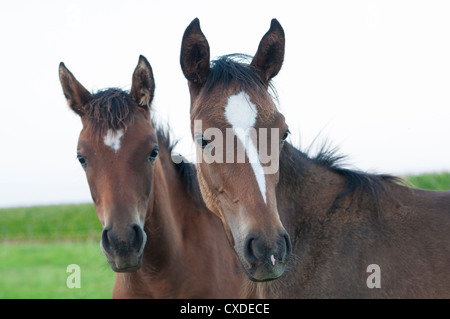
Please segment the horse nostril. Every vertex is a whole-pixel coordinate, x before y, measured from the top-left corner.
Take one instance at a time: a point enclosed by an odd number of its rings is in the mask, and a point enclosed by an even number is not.
[[[112,252],[112,248],[109,236],[109,231],[110,231],[112,227],[110,226],[106,226],[103,230],[102,232],[101,241],[103,249],[107,252],[111,254]]]
[[[252,263],[256,262],[256,257],[254,253],[254,249],[253,246],[255,238],[256,237],[252,235],[248,235],[245,241],[244,246],[244,255],[247,260]]]
[[[257,264],[261,262],[271,261],[269,262],[273,265],[275,265],[276,261],[280,261],[284,263],[290,255],[292,251],[292,245],[288,234],[284,229],[276,238],[272,243],[265,240],[263,236],[258,236],[255,234],[249,234],[246,239],[244,245],[244,256],[250,264]]]
[[[285,231],[284,231],[281,236],[283,237],[285,246],[285,251],[284,255],[282,259],[285,260],[289,257],[292,251],[292,244],[289,236],[287,232]]]
[[[132,227],[133,229],[133,233],[134,237],[131,242],[132,242],[133,248],[138,251],[140,250],[143,244],[144,238],[143,230],[142,229],[138,224],[134,224]]]

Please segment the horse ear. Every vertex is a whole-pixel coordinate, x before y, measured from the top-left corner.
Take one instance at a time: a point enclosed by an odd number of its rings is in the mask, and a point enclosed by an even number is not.
[[[149,109],[154,96],[155,85],[152,68],[149,62],[144,56],[140,55],[138,63],[134,71],[132,78],[131,92],[131,96],[135,99],[139,106]]]
[[[181,49],[180,60],[181,67],[184,75],[189,81],[197,85],[202,85],[208,76],[210,69],[210,50],[208,42],[201,30],[199,19],[195,18],[190,24],[185,31],[183,36]]]
[[[283,28],[276,19],[272,19],[270,29],[263,37],[260,43],[257,51],[251,63],[250,64],[258,70],[266,83],[267,83],[278,74],[282,66],[284,58],[285,46],[285,37]]]
[[[92,94],[88,90],[83,87],[73,75],[66,67],[62,61],[59,66],[59,73],[60,81],[62,86],[63,92],[67,100],[69,106],[73,111],[82,116],[84,115],[84,111],[83,106],[92,98]]]

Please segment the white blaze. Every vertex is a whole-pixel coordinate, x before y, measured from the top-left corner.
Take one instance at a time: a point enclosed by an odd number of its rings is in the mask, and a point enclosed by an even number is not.
[[[104,138],[104,142],[107,146],[111,147],[116,153],[120,148],[120,140],[123,135],[123,130],[121,129],[117,131],[114,131],[110,129],[107,132],[106,136]]]
[[[270,257],[272,264],[275,265],[276,261],[276,260],[273,254],[270,256]]]
[[[225,108],[225,116],[227,120],[232,127],[237,137],[244,146],[245,150],[254,173],[261,193],[265,203],[267,204],[266,197],[266,190],[264,170],[260,162],[257,149],[250,136],[249,130],[253,128],[256,122],[257,114],[257,106],[251,102],[249,97],[245,92],[241,92],[228,98],[228,103]]]

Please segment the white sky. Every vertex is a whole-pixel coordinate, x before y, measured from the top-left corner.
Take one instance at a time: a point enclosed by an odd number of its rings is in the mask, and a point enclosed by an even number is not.
[[[62,60],[86,88],[93,91],[112,86],[129,90],[133,71],[140,53],[146,56],[153,68],[156,84],[154,107],[160,121],[169,123],[174,135],[182,139],[177,150],[192,160],[194,156],[189,128],[189,96],[187,86],[179,65],[180,44],[184,29],[197,16],[211,47],[212,57],[239,52],[253,55],[263,34],[268,30],[272,18],[278,18],[286,33],[286,53],[284,66],[274,82],[279,94],[280,108],[286,117],[295,142],[306,148],[319,132],[348,156],[348,163],[364,171],[396,174],[449,171],[450,162],[450,1],[281,1],[133,1],[22,1],[3,2],[0,6],[0,112],[0,207],[21,205],[84,202],[91,201],[85,175],[76,159],[76,146],[81,124],[78,116],[70,111],[63,96],[58,76],[58,64]]]

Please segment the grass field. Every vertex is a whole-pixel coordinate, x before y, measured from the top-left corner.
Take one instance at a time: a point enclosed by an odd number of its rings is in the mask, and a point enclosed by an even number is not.
[[[411,182],[414,187],[419,188],[433,190],[450,190],[450,172],[445,172],[439,174],[435,173],[429,174],[424,174],[413,176],[405,176]]]
[[[92,204],[83,204],[79,205],[62,205],[0,209],[0,298],[110,298],[115,278],[115,274],[111,269],[101,251],[99,244],[102,228]],[[81,288],[67,288],[66,279],[73,273],[67,271],[67,265],[76,264],[80,266],[80,274]]]
[[[0,252],[0,298],[31,298],[35,299],[44,298],[110,298],[115,278],[115,274],[110,268],[105,258],[101,253],[98,242],[42,242],[40,243],[13,243],[2,245]],[[67,267],[72,264],[77,264],[80,268],[80,288],[68,288],[66,281],[73,272],[67,272]]]
[[[99,242],[102,229],[92,204],[83,204],[79,205],[62,205],[18,208],[0,209],[0,298],[106,298],[110,298],[115,278],[115,274],[110,268],[99,247]],[[425,174],[417,176],[406,176],[413,186],[418,188],[440,190],[450,190],[450,172],[440,174]],[[80,266],[81,288],[68,288],[66,282],[68,276],[72,274],[67,271],[67,265],[76,264]]]
[[[0,241],[57,241],[61,240],[80,241],[90,241],[99,239],[100,234],[102,227],[96,215],[95,210],[92,204],[81,204],[77,205],[62,205],[12,208],[6,209],[0,209]]]

